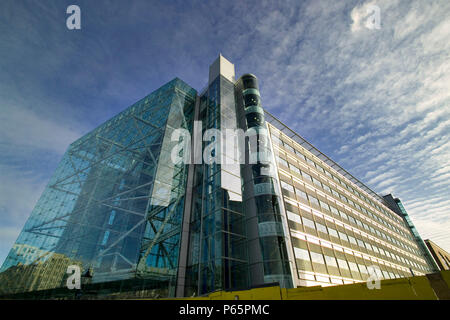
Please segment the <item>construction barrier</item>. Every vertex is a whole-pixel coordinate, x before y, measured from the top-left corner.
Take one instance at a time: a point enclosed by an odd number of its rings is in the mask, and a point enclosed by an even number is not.
[[[386,280],[381,280],[379,288],[369,289],[366,283],[362,283],[322,287],[320,286],[285,289],[278,286],[257,288],[241,291],[221,291],[215,292],[203,297],[183,298],[190,300],[450,300],[450,271],[441,271],[441,272],[424,276]]]

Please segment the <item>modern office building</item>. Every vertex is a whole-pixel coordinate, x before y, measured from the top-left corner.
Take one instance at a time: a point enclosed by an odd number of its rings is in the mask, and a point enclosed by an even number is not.
[[[82,266],[84,275],[89,269],[90,287],[105,292],[142,292],[148,296],[168,297],[200,295],[219,290],[243,289],[276,283],[283,287],[345,284],[366,281],[371,270],[381,278],[389,279],[429,273],[436,269],[409,218],[393,210],[386,199],[379,196],[262,108],[257,77],[248,73],[235,80],[235,66],[220,55],[210,68],[208,85],[199,93],[177,77],[70,145],[51,180],[47,186],[2,267],[1,292],[11,293],[64,287],[67,275],[59,271],[43,286],[43,270],[62,270],[73,264]],[[24,279],[19,269],[31,270]],[[51,267],[51,263],[59,263],[56,269]]]
[[[405,222],[408,226],[411,231],[414,238],[428,264],[431,266],[433,271],[438,271],[439,269],[437,264],[424,241],[422,239],[418,232],[399,198],[394,198],[392,194],[384,195],[383,198],[390,209],[396,213],[403,218]]]
[[[427,247],[435,260],[440,270],[450,270],[450,254],[440,247],[435,243],[432,241],[428,239],[424,240],[424,241],[427,246]]]

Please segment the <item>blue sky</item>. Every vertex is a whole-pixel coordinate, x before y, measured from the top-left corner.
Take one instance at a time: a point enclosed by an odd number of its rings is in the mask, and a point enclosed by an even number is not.
[[[251,71],[260,79],[262,100],[264,107],[377,192],[383,194],[391,192],[400,197],[423,238],[430,238],[450,252],[450,1],[402,1],[394,0],[364,1],[210,1],[40,1],[2,0],[0,6],[0,263],[3,261],[68,145],[81,136],[173,78],[179,77],[197,89],[203,88],[207,81],[209,66],[220,52],[236,65],[238,75]],[[66,27],[66,9],[72,3],[81,7],[81,30],[70,31]],[[370,4],[381,8],[381,28],[371,30],[364,26]]]

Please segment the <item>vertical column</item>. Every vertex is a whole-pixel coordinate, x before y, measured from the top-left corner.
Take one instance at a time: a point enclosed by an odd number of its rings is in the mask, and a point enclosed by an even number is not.
[[[196,145],[199,141],[191,141],[191,150],[192,160],[188,167],[188,174],[187,181],[185,202],[184,206],[181,230],[180,251],[177,272],[176,293],[176,297],[185,297],[186,271],[188,260],[188,253],[190,233],[190,226],[193,197],[194,173],[195,168],[194,161],[197,156],[198,159]],[[194,119],[193,132],[196,132],[198,124],[197,121],[199,117],[199,97],[197,95],[194,110]]]
[[[292,279],[286,245],[286,240],[283,229],[283,218],[280,208],[280,197],[276,181],[276,174],[272,160],[272,152],[267,129],[264,118],[264,112],[261,106],[259,89],[257,79],[254,75],[246,74],[241,77],[236,84],[236,101],[238,108],[241,128],[245,130],[245,143],[246,147],[244,163],[241,168],[243,180],[243,189],[244,209],[247,221],[247,229],[249,268],[252,286],[277,282],[283,287],[292,287]]]

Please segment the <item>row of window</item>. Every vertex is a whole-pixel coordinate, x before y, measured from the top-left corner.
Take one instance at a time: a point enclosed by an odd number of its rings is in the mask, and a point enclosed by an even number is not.
[[[370,232],[381,239],[389,240],[390,242],[395,244],[399,247],[403,249],[407,250],[418,255],[418,251],[414,248],[402,242],[367,224],[337,209],[333,206],[329,205],[323,201],[319,200],[315,197],[283,181],[280,181],[282,188],[297,195],[308,203],[313,204],[333,213],[337,216],[339,216],[344,220],[348,221],[358,226],[361,230],[365,230],[366,232]]]
[[[324,254],[295,247],[294,248],[294,253],[296,258],[301,260],[325,265],[329,267],[339,268],[341,270],[345,270],[350,271],[355,274],[360,274],[365,281],[371,274],[375,273],[379,279],[385,278],[386,279],[400,278],[402,275],[388,271],[382,270],[378,268],[374,268],[368,267],[366,265],[354,262],[348,261],[344,259],[334,257]]]
[[[427,271],[422,265],[403,257],[393,253],[386,249],[384,249],[361,239],[356,238],[341,231],[336,230],[330,227],[320,223],[299,215],[287,210],[287,215],[288,219],[304,226],[311,229],[322,233],[349,243],[353,245],[358,246],[363,249],[376,253],[385,257],[389,259],[394,260],[407,265],[412,266],[420,270]],[[307,228],[305,230],[306,232],[310,233]]]
[[[302,171],[293,165],[289,163],[287,165],[287,161],[283,159],[278,157],[278,161],[282,164],[289,167],[292,171],[299,173],[306,182],[313,182],[317,186],[322,187],[326,191],[334,195],[334,197],[348,203],[348,204],[355,205],[353,201],[349,200],[344,196],[332,189],[328,186],[322,183],[313,177]],[[395,235],[402,234],[406,238],[410,240],[412,247],[410,251],[416,254],[420,254],[417,249],[417,245],[413,241],[412,237],[408,234],[394,226],[390,226],[390,229],[396,231]],[[364,212],[368,215],[373,219],[378,221],[379,223],[383,223],[386,227],[386,222],[371,212],[363,208],[356,204],[357,205],[356,209],[360,208],[359,209]],[[396,239],[391,241],[391,237],[387,237],[386,239],[397,245],[401,246]]]
[[[444,255],[440,252],[438,252],[440,256],[442,261],[444,261],[444,262],[446,265],[447,269],[450,269],[450,259],[446,256]]]
[[[365,208],[361,206],[344,195],[331,188],[314,177],[303,171],[298,168],[284,159],[277,157],[277,161],[281,164],[288,168],[293,172],[299,174],[307,182],[312,182],[316,186],[333,195],[337,199],[341,200],[346,203],[350,205],[356,209],[382,224],[386,227],[394,231],[398,234],[401,234],[405,237],[413,241],[411,234],[403,230],[398,228],[393,223],[389,223],[385,220]],[[397,222],[395,222],[400,228],[405,228]]]
[[[302,153],[288,144],[279,139],[276,135],[272,134],[272,140],[275,144],[279,146],[283,146],[285,150],[287,150],[294,154],[295,154],[319,171],[323,173],[336,182],[342,186],[357,197],[378,210],[389,218],[393,220],[398,223],[402,222],[400,218],[394,213],[390,212],[385,209],[381,207],[363,194],[359,192],[355,189],[348,185],[342,180],[338,178],[327,170],[326,170],[321,166],[317,164],[312,160],[308,158]],[[278,134],[282,135],[282,132],[277,131]]]

